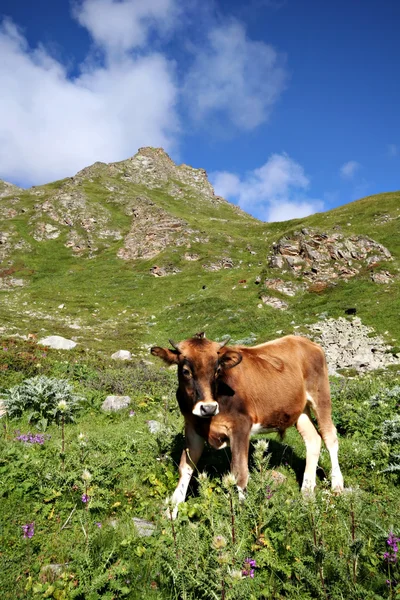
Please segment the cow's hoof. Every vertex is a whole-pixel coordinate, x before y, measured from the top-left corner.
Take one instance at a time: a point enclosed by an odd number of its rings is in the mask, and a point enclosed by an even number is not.
[[[344,490],[344,484],[343,479],[340,475],[340,477],[332,477],[332,483],[331,488],[333,493],[337,494],[341,494]]]

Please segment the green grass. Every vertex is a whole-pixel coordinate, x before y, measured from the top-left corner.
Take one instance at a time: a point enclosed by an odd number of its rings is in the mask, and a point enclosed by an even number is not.
[[[398,565],[384,559],[389,531],[399,536],[400,502],[398,492],[398,474],[384,471],[400,450],[399,443],[384,436],[384,423],[394,417],[400,400],[400,378],[389,374],[332,380],[333,416],[340,435],[340,460],[347,490],[340,498],[329,492],[329,456],[325,449],[321,452],[315,500],[303,501],[299,489],[305,465],[305,446],[295,429],[289,430],[283,441],[273,435],[262,436],[269,441],[268,454],[264,454],[253,439],[250,458],[251,476],[246,503],[239,505],[235,493],[221,479],[229,468],[229,450],[217,451],[206,449],[190,487],[189,496],[173,526],[164,515],[166,497],[172,493],[178,478],[177,465],[183,446],[183,421],[175,401],[176,375],[172,370],[136,363],[120,365],[105,361],[94,352],[71,351],[67,361],[62,351],[48,351],[14,339],[2,339],[0,357],[0,389],[5,390],[38,373],[57,378],[68,378],[84,399],[73,423],[65,424],[65,457],[61,457],[62,425],[49,424],[44,445],[26,444],[15,439],[18,434],[36,431],[24,415],[20,420],[1,419],[0,454],[0,541],[1,597],[6,600],[47,598],[93,600],[101,598],[176,600],[220,599],[230,600],[298,598],[395,598],[399,591]],[[104,397],[111,393],[131,395],[132,405],[119,413],[107,414],[99,410]],[[155,525],[154,535],[140,538],[132,518],[145,518]],[[246,567],[246,557],[256,561],[254,578],[239,575]],[[162,426],[159,434],[150,434],[147,420],[156,418]],[[34,537],[24,539],[22,526],[34,522]],[[271,468],[286,477],[279,486],[272,477]],[[87,484],[82,476],[85,468],[92,474]],[[56,572],[42,568],[52,564],[61,565]],[[203,470],[209,474],[207,480],[197,477]],[[89,503],[81,502],[84,493],[90,497]]]
[[[140,353],[143,345],[165,342],[169,337],[186,337],[203,329],[211,339],[227,334],[239,340],[253,333],[257,342],[274,338],[277,330],[293,333],[293,322],[299,326],[316,320],[319,311],[334,317],[342,315],[347,307],[356,307],[361,320],[382,334],[386,331],[395,345],[400,345],[400,322],[397,315],[400,304],[400,279],[399,192],[393,192],[363,199],[328,212],[282,223],[262,223],[237,211],[230,203],[213,204],[190,187],[179,181],[168,181],[164,187],[151,189],[127,181],[118,173],[110,173],[107,165],[95,164],[79,184],[66,179],[21,193],[18,206],[25,211],[4,222],[5,230],[11,228],[32,247],[15,251],[11,258],[16,277],[23,277],[28,284],[25,288],[1,293],[0,317],[10,333],[47,335],[55,333],[76,338],[81,346],[107,353],[120,347]],[[395,260],[383,264],[396,278],[391,285],[378,285],[369,280],[369,272],[362,273],[347,283],[341,282],[319,294],[304,292],[293,298],[284,298],[290,306],[286,312],[265,306],[258,308],[260,297],[266,289],[254,283],[257,276],[276,277],[281,274],[266,265],[274,241],[304,227],[330,231],[337,226],[344,235],[366,234],[389,248]],[[124,237],[129,232],[132,220],[131,212],[144,196],[153,204],[152,213],[160,209],[187,222],[188,226],[210,239],[207,244],[194,241],[195,234],[189,234],[190,248],[172,245],[150,260],[123,261],[116,256],[124,240],[100,239],[95,230],[91,234],[98,249],[91,259],[87,250],[77,257],[65,245],[69,229],[67,225],[57,224],[62,234],[55,240],[36,242],[31,235],[34,225],[28,221],[38,213],[36,207],[48,199],[58,207],[53,195],[61,192],[85,194],[88,215],[106,219],[106,228],[119,230]],[[162,278],[153,278],[148,270],[155,265],[177,267],[181,272]],[[234,268],[211,273],[203,268],[225,257],[233,259]],[[170,196],[169,186],[174,183],[185,191],[181,198]],[[199,261],[185,261],[184,254],[188,251],[199,255]],[[389,222],[378,222],[382,215],[389,215]],[[77,224],[77,231],[86,236],[84,229]],[[52,222],[45,214],[41,220]],[[279,292],[267,292],[280,297]],[[42,190],[43,196],[33,195]],[[106,186],[115,188],[113,193]]]

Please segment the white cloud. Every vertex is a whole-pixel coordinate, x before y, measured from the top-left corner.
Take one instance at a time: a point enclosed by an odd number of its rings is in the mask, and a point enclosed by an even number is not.
[[[309,186],[309,179],[305,174],[302,166],[285,154],[273,154],[263,166],[248,173],[242,178],[235,174],[227,172],[214,172],[210,176],[217,194],[238,203],[240,207],[262,220],[271,221],[280,221],[303,217],[315,213],[323,208],[323,203],[317,199],[311,199],[306,196],[306,191]]]
[[[74,5],[73,16],[90,34],[95,44],[96,55],[89,54],[82,63],[74,66],[74,76],[41,45],[31,48],[17,26],[9,18],[0,23],[0,177],[24,185],[39,184],[67,176],[98,160],[107,162],[125,159],[143,145],[163,146],[169,152],[176,150],[182,131],[191,129],[189,122],[184,129],[179,111],[185,101],[195,119],[205,119],[227,125],[233,124],[240,130],[251,130],[268,120],[272,109],[284,87],[287,76],[283,58],[269,45],[249,39],[242,25],[232,20],[226,25],[210,26],[206,45],[195,48],[190,55],[178,54],[180,63],[167,57],[170,46],[162,46],[168,34],[178,29],[196,3],[179,0],[80,0]],[[191,37],[190,29],[182,40],[187,54]],[[189,59],[193,62],[186,75],[183,70]]]
[[[132,57],[126,55],[104,67],[95,66],[71,80],[63,65],[55,60],[41,47],[31,50],[18,29],[9,19],[0,26],[0,116],[0,177],[25,184],[42,183],[66,176],[97,160],[108,162],[123,159],[134,153],[140,145],[159,145],[170,150],[175,146],[178,121],[176,106],[178,92],[173,65],[163,55],[156,53]]]
[[[216,114],[220,121],[227,114],[236,127],[243,130],[251,130],[268,120],[274,105],[284,89],[287,78],[283,57],[277,53],[273,47],[262,42],[249,40],[244,28],[240,23],[232,21],[227,25],[212,28],[203,47],[196,48],[195,60],[187,75],[184,87],[184,93],[190,114],[197,122],[206,121]]]
[[[395,144],[389,144],[388,147],[388,153],[389,157],[393,157],[391,158],[398,156],[399,152],[399,149],[397,145]]]
[[[342,178],[347,179],[352,179],[357,171],[360,169],[361,165],[356,161],[352,160],[345,163],[344,163],[340,169],[340,174]]]
[[[121,1],[111,0],[84,0],[79,4],[75,5],[73,12],[78,22],[88,30],[96,43],[110,53],[125,51],[138,47],[145,46],[152,31],[156,28],[158,33],[167,31],[173,28],[178,12],[178,6],[175,0],[125,0]]]

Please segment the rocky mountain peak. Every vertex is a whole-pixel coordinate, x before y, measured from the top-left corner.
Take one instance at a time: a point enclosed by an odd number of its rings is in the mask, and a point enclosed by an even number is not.
[[[14,194],[18,194],[24,191],[23,189],[15,185],[5,181],[1,180],[0,181],[0,198],[10,196]]]

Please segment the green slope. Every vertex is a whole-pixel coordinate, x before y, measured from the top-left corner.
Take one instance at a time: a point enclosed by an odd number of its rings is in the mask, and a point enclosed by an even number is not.
[[[185,167],[176,167],[165,154],[153,149],[146,149],[137,156],[146,162],[146,169],[135,158],[111,165],[97,163],[71,178],[25,191],[13,190],[14,194],[1,199],[2,231],[9,235],[2,247],[0,275],[3,281],[22,279],[27,285],[1,292],[0,317],[4,333],[58,334],[76,338],[84,346],[106,351],[123,348],[145,353],[147,345],[165,342],[168,337],[182,338],[204,329],[213,338],[228,334],[234,339],[264,340],[276,336],[276,331],[293,332],[293,326],[314,322],[322,311],[330,316],[343,315],[346,308],[355,307],[362,320],[398,344],[400,339],[400,321],[398,317],[400,302],[399,263],[400,251],[400,192],[369,197],[328,212],[293,221],[268,224],[259,222],[227,202],[214,196],[203,172]],[[380,285],[371,281],[369,269],[362,270],[354,279],[338,282],[318,294],[305,289],[292,298],[283,297],[279,292],[271,293],[289,303],[288,310],[282,311],[260,304],[260,297],[265,291],[264,283],[256,284],[257,276],[293,279],[292,273],[279,273],[267,265],[273,242],[303,228],[324,231],[339,231],[346,236],[362,234],[384,245],[394,257],[382,266],[395,277],[389,285]],[[125,260],[118,258],[128,236],[137,253],[151,245],[161,234],[161,250],[148,258]],[[56,229],[58,238],[39,241],[32,236],[47,225]],[[150,269],[156,265],[176,274],[160,277],[151,276]],[[213,271],[207,269],[228,258],[232,267]],[[188,255],[196,255],[197,260],[188,260]]]

